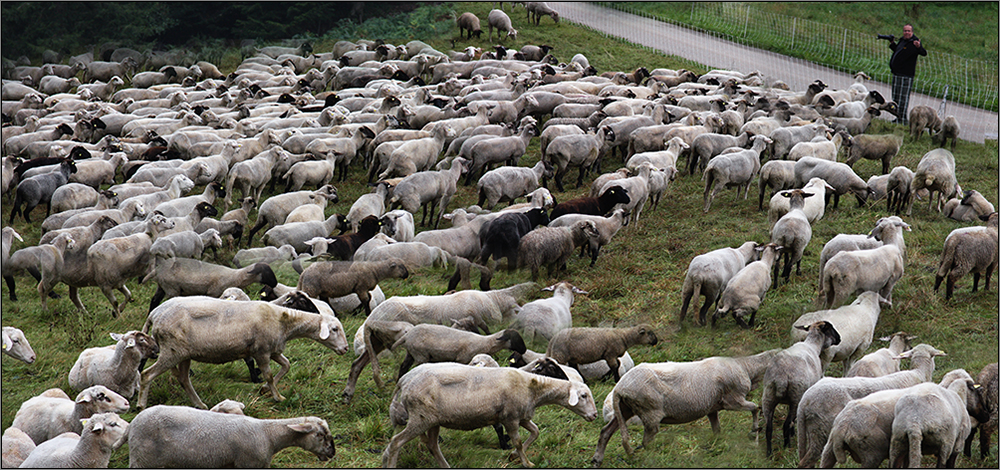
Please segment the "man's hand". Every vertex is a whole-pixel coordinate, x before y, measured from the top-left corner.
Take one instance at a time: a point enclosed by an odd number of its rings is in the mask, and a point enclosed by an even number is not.
[[[914,43],[915,47],[920,48],[921,46],[921,42],[919,40],[915,40]]]

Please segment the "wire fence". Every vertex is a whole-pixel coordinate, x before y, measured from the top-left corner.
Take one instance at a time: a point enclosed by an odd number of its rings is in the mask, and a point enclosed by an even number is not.
[[[845,89],[854,82],[853,73],[862,70],[873,78],[865,84],[889,98],[891,77],[887,64],[891,53],[885,41],[876,40],[874,34],[860,33],[785,16],[761,13],[743,4],[694,3],[691,18],[715,22],[711,29],[661,18],[614,2],[568,2],[559,4],[559,12],[566,20],[592,29],[608,37],[624,41],[652,52],[682,57],[709,68],[723,68],[745,72],[760,70],[767,84],[779,79],[795,90],[804,90],[814,80],[821,79],[833,89]],[[998,129],[998,69],[996,63],[960,58],[954,55],[930,53],[919,59],[915,86],[910,99],[910,109],[918,105],[930,106],[942,116],[952,114],[959,120],[962,130],[960,138],[980,143],[987,139],[997,139]],[[753,35],[773,34],[784,39],[789,50],[801,51],[780,53],[759,48]],[[812,60],[796,58],[807,50]]]

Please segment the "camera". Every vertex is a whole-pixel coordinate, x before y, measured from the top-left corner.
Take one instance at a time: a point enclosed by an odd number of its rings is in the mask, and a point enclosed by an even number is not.
[[[878,36],[877,34],[877,39],[885,40],[894,41],[895,37],[895,36],[891,34],[887,35],[883,34],[879,34]]]

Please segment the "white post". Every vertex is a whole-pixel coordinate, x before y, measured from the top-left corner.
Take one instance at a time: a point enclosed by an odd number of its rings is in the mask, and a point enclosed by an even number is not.
[[[848,30],[844,28],[844,36],[843,40],[842,53],[841,62],[843,63],[845,56],[846,52],[846,48],[847,34]]]
[[[743,35],[744,39],[746,37],[748,24],[750,11],[750,7],[748,4],[745,19],[745,23],[744,28]]]
[[[794,49],[795,39],[796,26],[797,18],[793,18],[793,22],[791,44],[791,49],[795,50]]]

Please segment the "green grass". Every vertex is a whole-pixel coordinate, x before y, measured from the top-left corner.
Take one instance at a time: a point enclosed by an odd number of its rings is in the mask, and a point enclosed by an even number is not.
[[[603,251],[594,268],[588,268],[589,260],[572,258],[568,272],[539,281],[546,286],[565,278],[591,293],[577,298],[573,308],[575,326],[625,326],[640,322],[652,322],[661,341],[656,347],[635,347],[630,352],[637,362],[688,361],[715,355],[743,355],[789,345],[789,324],[801,314],[815,309],[817,262],[823,244],[838,233],[868,233],[876,219],[886,215],[884,202],[861,208],[849,197],[813,226],[813,236],[802,263],[803,274],[769,292],[758,314],[758,325],[752,330],[740,330],[731,319],[722,321],[717,329],[677,324],[681,286],[688,263],[695,255],[750,240],[768,241],[766,214],[757,211],[752,198],[735,200],[732,189],[720,193],[708,214],[701,213],[703,182],[696,177],[682,176],[670,186],[658,209],[646,208],[638,225],[625,227]],[[339,453],[325,467],[376,467],[393,430],[387,419],[393,385],[378,390],[368,368],[362,375],[352,405],[339,403],[353,354],[339,356],[311,341],[292,341],[285,353],[293,365],[278,387],[287,400],[278,404],[249,382],[242,362],[217,365],[194,363],[192,383],[207,404],[229,398],[245,402],[247,414],[264,419],[315,414],[329,421]],[[964,225],[927,210],[926,203],[915,203],[912,217],[903,217],[914,229],[905,233],[908,251],[906,274],[895,287],[893,308],[883,311],[875,334],[881,337],[903,329],[949,354],[937,360],[936,381],[948,370],[964,368],[974,374],[998,358],[997,291],[970,293],[971,277],[962,278],[950,302],[931,290],[944,239],[950,231]],[[96,287],[80,290],[89,314],[77,314],[67,297],[65,285],[56,288],[63,298],[49,301],[51,312],[42,311],[30,276],[17,277],[19,301],[11,303],[6,285],[0,288],[3,324],[24,329],[39,358],[30,366],[4,356],[0,426],[7,428],[21,403],[53,386],[71,392],[66,377],[81,348],[112,344],[107,334],[141,328],[154,286],[128,283],[136,299],[121,318],[112,319],[108,302]],[[721,412],[722,434],[713,435],[705,418],[688,424],[663,426],[652,446],[625,457],[617,434],[611,441],[604,461],[607,467],[795,467],[795,449],[778,449],[771,460],[749,434],[750,413]],[[554,26],[546,17],[540,27],[525,25],[520,7],[511,14],[521,33],[513,45],[548,43],[561,60],[583,51],[600,70],[630,70],[636,66],[681,68],[691,65],[562,22]],[[539,408],[534,418],[542,433],[527,453],[538,467],[588,467],[603,422],[586,422],[562,408]],[[442,430],[442,452],[454,467],[505,467],[519,465],[498,448],[492,429],[469,432]],[[983,145],[960,142],[955,152],[958,178],[964,189],[977,189],[993,202],[998,200],[998,150],[996,140]],[[387,295],[443,294],[450,271],[427,269],[405,280],[391,280],[380,284]],[[327,208],[327,213],[346,213],[355,198],[368,191],[361,166],[353,166],[347,182],[336,185],[342,201]],[[191,405],[174,378],[167,374],[153,382],[148,404]],[[907,138],[894,164],[913,168],[932,145],[926,136],[916,143]],[[320,467],[313,455],[295,447],[276,454],[274,467]],[[437,463],[417,441],[405,445],[399,464],[408,467],[433,467]],[[40,236],[37,225],[18,220],[13,225],[26,239],[14,249],[37,243]],[[462,48],[466,42],[453,34],[425,40],[441,50]],[[528,272],[498,273],[492,284],[501,288],[530,279]],[[987,460],[959,458],[958,467],[998,467],[996,444]],[[461,186],[450,208],[474,204],[477,199],[472,188]],[[350,342],[363,319],[357,314],[340,315]],[[904,128],[876,120],[869,132],[904,135]],[[614,384],[598,381],[590,384],[599,407]],[[866,179],[880,169],[879,162],[861,161],[854,168]],[[490,4],[462,4],[454,8],[484,17]],[[531,166],[540,158],[536,139],[520,163]],[[590,191],[588,186],[554,194],[560,202]],[[128,466],[127,447],[114,453],[111,467]],[[386,379],[393,377],[401,356],[383,362]],[[295,284],[294,273],[278,272],[281,283]],[[621,162],[604,161],[603,171],[614,171]],[[11,199],[3,198],[1,212],[9,215]],[[833,365],[827,375],[840,375],[840,365]],[[632,443],[638,445],[640,432],[632,430]],[[317,51],[328,50],[332,42],[316,46]],[[224,250],[221,259],[230,259],[234,251]],[[783,420],[786,410],[779,406],[777,417]],[[759,404],[759,389],[749,397]],[[473,41],[478,46],[488,46],[487,40]],[[574,171],[565,180],[575,181]]]

